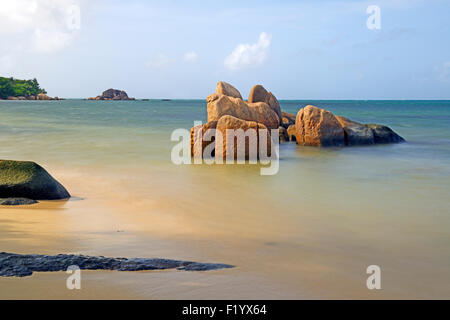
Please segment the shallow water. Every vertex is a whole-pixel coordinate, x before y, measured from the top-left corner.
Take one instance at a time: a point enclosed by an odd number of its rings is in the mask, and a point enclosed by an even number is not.
[[[68,100],[64,101],[0,101],[0,159],[32,160],[41,164],[66,186],[75,198],[67,202],[46,202],[30,207],[0,208],[0,250],[24,253],[80,253],[120,256],[159,257],[234,264],[238,268],[212,272],[183,274],[176,272],[138,273],[88,273],[92,286],[85,296],[117,297],[197,298],[450,298],[450,119],[450,101],[280,101],[283,111],[295,113],[302,105],[313,104],[357,121],[386,124],[406,139],[408,143],[367,147],[317,149],[288,143],[280,145],[280,171],[274,176],[261,176],[256,165],[193,165],[175,166],[170,160],[172,129],[192,127],[194,120],[206,120],[206,103],[202,100],[104,102],[100,101]],[[28,295],[29,291],[19,289],[26,280],[47,297],[67,297],[62,280],[46,281],[53,289],[52,294],[42,288],[41,277],[58,279],[64,276],[57,274],[12,280],[0,279],[0,297]],[[380,265],[382,272],[382,291],[366,289],[366,267],[373,264]],[[2,290],[12,283],[16,290]]]

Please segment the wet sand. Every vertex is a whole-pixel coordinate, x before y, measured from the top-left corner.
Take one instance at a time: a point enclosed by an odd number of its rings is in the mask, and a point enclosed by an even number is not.
[[[264,186],[259,175],[253,175],[249,182],[255,189],[236,193],[234,178],[257,168],[187,167],[180,167],[171,173],[149,168],[120,169],[114,170],[94,168],[72,171],[55,165],[50,171],[76,196],[70,201],[45,201],[29,207],[1,207],[0,212],[0,248],[6,252],[47,254],[68,253],[122,257],[155,257],[232,264],[237,268],[202,272],[185,272],[173,270],[140,272],[82,271],[82,290],[69,290],[64,286],[68,275],[63,272],[51,273],[36,273],[26,278],[0,278],[0,298],[7,299],[27,298],[72,299],[84,298],[167,299],[292,299],[315,298],[441,298],[450,296],[448,257],[445,250],[448,239],[439,219],[431,221],[412,212],[409,216],[387,216],[365,206],[364,216],[360,208],[333,201],[333,208],[328,200],[319,205],[306,201],[309,197],[306,189],[302,191],[302,198],[284,198],[277,202],[259,202]],[[382,267],[382,291],[366,289],[366,267],[374,263]],[[173,185],[166,181],[174,181],[176,175],[181,183]],[[216,184],[206,183],[213,176],[217,179]],[[427,230],[434,236],[433,240],[427,237]],[[404,226],[404,218],[410,222]]]

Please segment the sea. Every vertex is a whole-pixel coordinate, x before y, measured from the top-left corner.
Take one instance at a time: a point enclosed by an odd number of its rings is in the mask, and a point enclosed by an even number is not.
[[[93,284],[89,295],[96,297],[108,297],[116,289],[130,297],[159,298],[345,298],[450,298],[450,101],[280,100],[281,110],[296,114],[301,107],[311,104],[359,122],[387,125],[404,138],[406,143],[383,145],[334,148],[303,147],[292,142],[280,144],[279,172],[273,175],[261,175],[258,164],[230,165],[207,164],[177,165],[171,161],[171,152],[177,142],[171,141],[172,131],[182,128],[190,129],[196,120],[206,122],[206,104],[205,100],[93,101],[71,99],[60,101],[0,101],[0,159],[29,160],[39,163],[67,188],[73,197],[70,201],[44,202],[28,207],[0,208],[0,250],[19,253],[77,253],[112,256],[173,258],[232,264],[234,269],[190,273],[178,271],[127,273],[95,271],[89,274]],[[381,289],[368,289],[368,266],[379,265],[381,272]],[[43,297],[63,297],[59,290],[47,290],[36,280],[34,284]],[[12,297],[2,288],[0,279],[0,297]],[[58,279],[47,286],[58,286]],[[31,292],[16,292],[19,297]]]

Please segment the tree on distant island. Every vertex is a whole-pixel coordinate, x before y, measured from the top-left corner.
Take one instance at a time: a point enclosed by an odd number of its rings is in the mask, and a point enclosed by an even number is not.
[[[0,99],[5,99],[11,96],[14,97],[19,97],[21,96],[26,97],[31,96],[35,96],[41,93],[47,94],[46,90],[42,89],[39,84],[36,78],[29,80],[22,80],[11,78],[0,77]]]

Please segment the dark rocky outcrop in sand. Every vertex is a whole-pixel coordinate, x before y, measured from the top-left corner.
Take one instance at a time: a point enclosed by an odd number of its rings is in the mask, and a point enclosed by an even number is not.
[[[0,160],[0,198],[26,198],[34,200],[50,200],[65,199],[70,197],[70,193],[44,169],[34,162],[24,161]]]
[[[102,93],[102,95],[95,97],[88,98],[88,100],[135,100],[135,98],[130,98],[125,91],[114,89],[108,89]]]
[[[233,266],[225,264],[205,263],[154,258],[153,259],[141,258],[111,258],[100,256],[95,256],[73,255],[61,254],[53,256],[45,255],[25,255],[0,252],[0,276],[7,277],[23,277],[32,275],[33,272],[47,272],[66,271],[69,266],[77,266],[82,270],[106,270],[129,271],[175,269],[189,271],[203,271],[227,268],[232,268]]]
[[[28,205],[38,203],[38,201],[32,199],[24,198],[3,198],[5,199],[0,198],[0,205],[9,206]]]
[[[319,146],[323,147],[334,146],[348,146],[367,145],[404,142],[405,140],[388,127],[376,124],[361,124],[340,116],[336,116],[329,111],[310,105],[299,110],[296,118],[295,129],[295,135],[298,144],[308,146]]]

